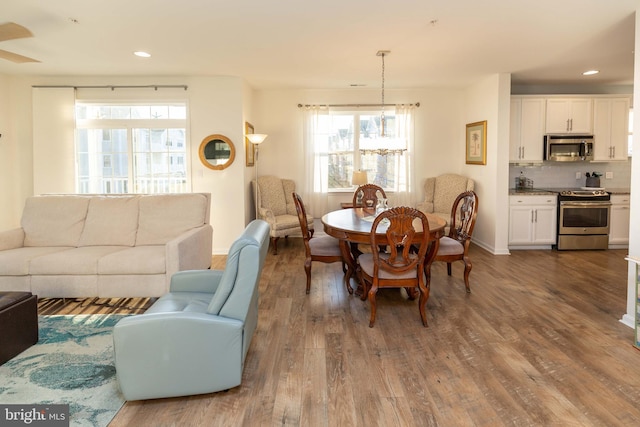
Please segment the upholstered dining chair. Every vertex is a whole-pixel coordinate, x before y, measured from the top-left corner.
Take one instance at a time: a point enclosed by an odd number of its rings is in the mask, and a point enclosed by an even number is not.
[[[293,192],[292,194],[301,230],[305,248],[305,260],[304,267],[306,274],[306,294],[310,294],[311,274],[312,261],[327,263],[331,263],[341,261],[342,263],[343,272],[346,270],[339,244],[339,240],[333,237],[325,235],[321,236],[314,236],[314,231],[309,229],[306,218],[307,218],[306,210],[302,199],[297,193]]]
[[[439,242],[439,248],[433,261],[447,262],[447,273],[451,277],[451,264],[455,261],[462,260],[465,266],[464,271],[464,280],[467,293],[470,293],[469,277],[472,265],[468,252],[476,220],[478,207],[478,198],[475,192],[471,191],[467,191],[458,195],[454,202],[451,212],[450,221],[450,226],[448,235],[441,238]]]
[[[359,267],[359,276],[364,288],[362,299],[368,297],[370,304],[370,319],[369,328],[374,326],[376,315],[376,295],[379,288],[405,288],[411,299],[415,298],[417,287],[419,294],[419,301],[418,306],[423,325],[428,327],[425,308],[429,296],[430,282],[430,266],[439,242],[430,236],[428,219],[425,214],[418,210],[410,207],[397,207],[384,211],[377,216],[373,222],[370,235],[371,253],[361,254],[358,259]],[[382,245],[388,245],[388,252],[381,252],[378,247]],[[384,234],[378,232],[386,225],[388,226]],[[417,249],[417,254],[413,249]]]
[[[378,203],[379,198],[387,198],[386,194],[382,187],[374,184],[363,184],[356,189],[353,195],[352,206],[356,207],[360,206],[366,209],[375,209]],[[353,243],[351,244],[352,252],[357,254],[361,253],[357,244]],[[383,250],[384,246],[379,249]]]
[[[385,198],[387,197],[384,191],[380,186],[373,184],[363,184],[358,187],[355,191],[353,195],[352,203],[354,207],[359,206],[366,208],[375,208],[377,204],[379,198]],[[358,204],[358,199],[360,201]],[[360,193],[362,196],[360,197]]]

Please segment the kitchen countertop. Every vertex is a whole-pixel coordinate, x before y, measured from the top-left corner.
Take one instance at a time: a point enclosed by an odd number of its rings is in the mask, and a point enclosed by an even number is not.
[[[565,188],[560,188],[556,189],[552,188],[545,188],[521,189],[509,188],[509,195],[551,195],[560,193]],[[606,188],[605,186],[605,191],[617,195],[626,195],[630,194],[630,188]]]

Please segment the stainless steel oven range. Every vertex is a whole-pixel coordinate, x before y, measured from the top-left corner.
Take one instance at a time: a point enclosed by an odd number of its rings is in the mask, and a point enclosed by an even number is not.
[[[583,250],[608,249],[610,212],[611,207],[610,194],[603,190],[591,190],[566,190],[559,192],[557,250]]]

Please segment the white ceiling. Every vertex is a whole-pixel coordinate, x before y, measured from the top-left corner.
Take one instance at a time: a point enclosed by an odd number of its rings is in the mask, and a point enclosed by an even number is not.
[[[352,84],[378,88],[381,82],[381,58],[375,55],[378,50],[391,50],[386,62],[385,88],[416,88],[438,86],[464,86],[490,74],[511,72],[513,84],[633,84],[634,12],[640,5],[640,0],[309,0],[1,0],[0,23],[15,22],[30,29],[35,37],[0,42],[0,48],[37,59],[42,62],[17,64],[0,59],[0,74],[91,76],[162,76],[223,75],[242,76],[253,88],[289,88],[322,89],[348,88]],[[134,50],[149,51],[153,57],[144,59],[131,55]],[[586,78],[581,72],[593,68],[600,69],[600,74]]]

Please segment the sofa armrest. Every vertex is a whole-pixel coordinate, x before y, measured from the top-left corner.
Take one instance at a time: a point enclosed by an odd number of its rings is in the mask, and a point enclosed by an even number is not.
[[[25,234],[23,228],[16,228],[14,229],[8,230],[0,232],[0,250],[6,250],[18,248],[23,247]]]
[[[168,287],[170,279],[177,271],[190,270],[198,270],[210,268],[212,257],[212,226],[208,224],[202,226],[188,231],[167,243],[165,248],[166,252],[166,265],[167,285]]]
[[[179,271],[172,275],[170,285],[170,292],[201,292],[214,294],[217,289],[221,278],[224,272],[221,270],[187,270],[185,271]]]
[[[242,373],[242,348],[243,322],[203,313],[189,312],[171,312],[136,315],[122,319],[115,325],[113,334],[115,365],[118,382],[126,400],[135,400],[198,394],[228,389],[240,384]]]

